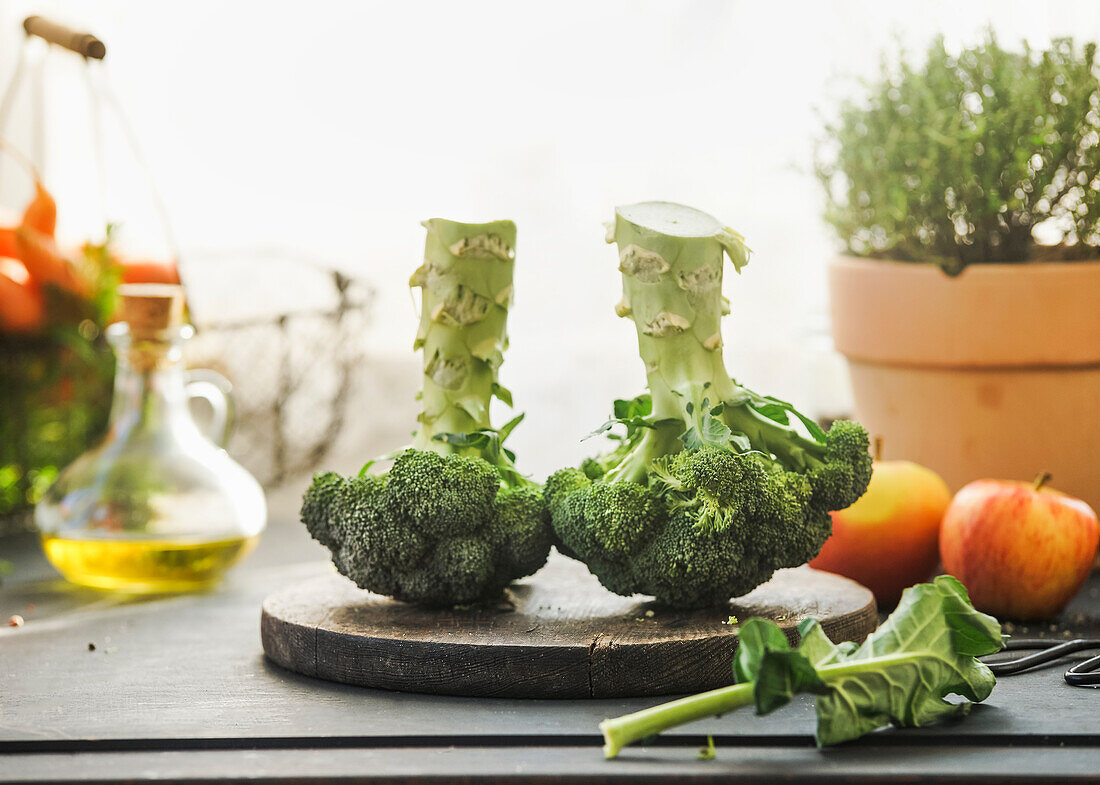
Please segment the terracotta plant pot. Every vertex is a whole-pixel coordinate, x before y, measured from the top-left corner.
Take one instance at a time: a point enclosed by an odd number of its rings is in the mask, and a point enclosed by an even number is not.
[[[1100,261],[1065,263],[984,264],[971,266],[956,278],[949,278],[935,266],[841,257],[832,261],[829,272],[834,343],[847,358],[855,397],[855,414],[873,436],[882,436],[885,458],[909,459],[936,470],[954,490],[978,478],[1030,480],[1043,470],[1054,474],[1051,485],[1100,509]]]

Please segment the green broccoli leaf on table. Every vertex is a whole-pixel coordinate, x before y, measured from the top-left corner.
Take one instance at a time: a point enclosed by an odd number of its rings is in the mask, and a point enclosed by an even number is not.
[[[862,645],[832,643],[814,618],[800,623],[801,644],[792,649],[781,629],[771,621],[753,617],[742,624],[733,665],[735,684],[600,723],[607,757],[616,757],[623,747],[685,723],[754,705],[758,714],[767,714],[787,704],[796,693],[816,694],[817,744],[826,745],[852,740],[885,726],[920,727],[969,713],[972,703],[989,697],[996,680],[991,670],[976,658],[1004,648],[999,621],[974,609],[962,584],[951,576],[939,576],[932,582],[908,588],[894,612]],[[951,703],[944,698],[955,693],[969,702]]]

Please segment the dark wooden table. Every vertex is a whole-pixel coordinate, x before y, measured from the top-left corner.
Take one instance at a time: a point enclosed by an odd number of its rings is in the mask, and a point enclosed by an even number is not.
[[[432,779],[519,781],[572,779],[578,781],[718,780],[755,782],[1100,781],[1100,690],[1068,687],[1061,678],[1065,665],[1002,679],[990,699],[963,722],[924,730],[886,732],[823,752],[813,748],[813,703],[802,699],[765,718],[744,711],[691,725],[609,762],[602,759],[598,721],[653,704],[652,699],[542,701],[443,697],[367,690],[293,675],[264,660],[259,641],[260,602],[281,585],[329,571],[325,552],[309,540],[295,520],[296,493],[274,494],[270,528],[258,550],[214,592],[142,600],[80,589],[59,580],[28,535],[0,540],[0,557],[17,565],[0,587],[0,623],[17,613],[27,620],[21,628],[0,628],[0,782],[205,780],[308,781],[319,779],[417,782]],[[1057,626],[1042,625],[1026,632],[1100,636],[1100,581],[1095,576]],[[694,754],[708,732],[715,736],[717,760],[697,760]]]

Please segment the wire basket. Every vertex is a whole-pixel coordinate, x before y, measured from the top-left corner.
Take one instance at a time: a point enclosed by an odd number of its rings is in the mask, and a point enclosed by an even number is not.
[[[261,250],[190,254],[184,272],[196,335],[186,350],[188,365],[216,369],[233,383],[237,424],[227,450],[268,488],[317,468],[349,419],[356,371],[363,365],[371,291],[366,285],[330,267],[320,266],[283,250]]]

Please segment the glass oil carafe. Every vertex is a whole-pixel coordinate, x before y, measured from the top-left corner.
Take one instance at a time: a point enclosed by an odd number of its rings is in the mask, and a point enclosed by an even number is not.
[[[48,559],[69,581],[99,588],[141,592],[185,591],[209,586],[253,547],[266,523],[266,501],[257,481],[199,429],[190,413],[189,400],[200,395],[214,407],[213,431],[224,437],[231,403],[224,391],[206,377],[197,381],[182,367],[182,345],[192,329],[182,324],[182,288],[163,284],[120,285],[119,290],[123,320],[107,330],[118,360],[108,433],[103,441],[66,468],[38,505],[34,514]]]

